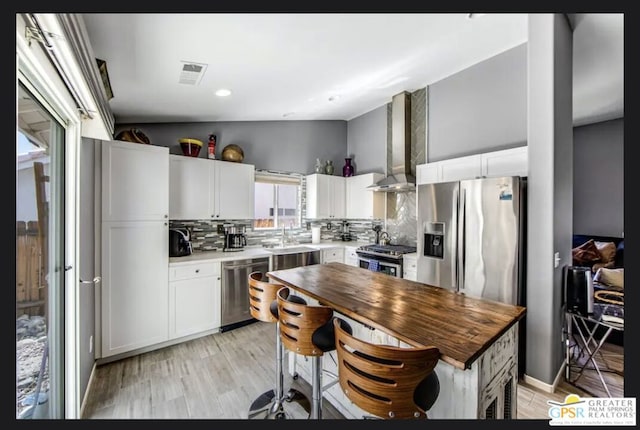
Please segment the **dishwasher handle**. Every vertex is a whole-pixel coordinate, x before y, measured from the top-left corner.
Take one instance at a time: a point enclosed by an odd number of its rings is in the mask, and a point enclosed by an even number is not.
[[[232,262],[223,262],[222,266],[223,270],[230,270],[238,268],[249,268],[253,267],[264,266],[266,263],[267,267],[269,263],[269,260],[267,259],[263,261],[254,261],[250,263],[245,263],[235,264]]]

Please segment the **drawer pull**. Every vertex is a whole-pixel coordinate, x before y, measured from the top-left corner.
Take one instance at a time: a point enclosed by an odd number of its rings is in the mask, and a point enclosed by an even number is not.
[[[199,273],[200,271],[200,269],[196,269],[195,272],[195,273]]]

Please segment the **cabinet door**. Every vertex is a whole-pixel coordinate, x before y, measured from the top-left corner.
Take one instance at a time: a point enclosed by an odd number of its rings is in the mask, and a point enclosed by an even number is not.
[[[255,185],[254,181],[255,170],[253,165],[221,161],[216,161],[216,178],[214,192],[217,196],[216,203],[217,203],[216,218],[223,219],[254,219],[254,203]]]
[[[330,216],[334,218],[346,218],[346,199],[345,178],[337,176],[327,176],[330,183],[330,194],[329,198],[331,210]]]
[[[351,266],[357,267],[359,266],[358,261],[358,256],[356,252],[357,247],[346,246],[344,252],[344,263]]]
[[[133,221],[102,223],[102,281],[101,296],[102,318],[102,356],[106,357],[168,340],[168,227],[166,221]]]
[[[428,163],[416,166],[416,184],[428,184],[442,182],[441,167],[441,162],[435,162],[431,163]]]
[[[322,250],[322,263],[337,262],[343,263],[344,259],[344,248],[332,248],[328,249]]]
[[[195,220],[208,219],[210,216],[209,209],[210,205],[209,178],[209,170],[211,167],[211,160],[188,157],[177,155],[170,155],[169,170],[169,217],[173,220]]]
[[[514,176],[528,176],[528,146],[521,147],[487,153],[482,155],[482,162],[483,176],[491,177]]]
[[[345,178],[346,198],[346,218],[353,219],[379,219],[384,218],[384,193],[376,192],[367,189],[367,187],[382,179],[384,175],[376,173],[360,175]]]
[[[482,176],[482,168],[481,155],[475,155],[471,156],[461,157],[458,158],[442,161],[440,165],[441,171],[441,178],[443,182],[456,181],[460,180],[477,178]]]
[[[405,255],[403,258],[403,278],[410,280],[417,281],[417,257],[413,256],[409,257]]]
[[[218,275],[170,282],[170,301],[172,305],[172,318],[171,337],[174,338],[188,335],[220,327],[220,276]]]
[[[127,142],[113,141],[102,141],[102,221],[164,220],[168,218],[169,194],[169,148]]]
[[[307,200],[306,204],[307,214],[307,218],[314,219],[325,219],[331,217],[331,211],[332,207],[331,202],[331,189],[328,175],[318,174],[313,174],[306,177],[306,196]]]

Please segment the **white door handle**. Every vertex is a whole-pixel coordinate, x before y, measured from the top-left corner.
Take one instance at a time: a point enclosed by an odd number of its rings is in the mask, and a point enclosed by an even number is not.
[[[81,279],[78,281],[82,284],[96,284],[100,282],[101,282],[101,277],[97,276],[93,278],[94,279],[90,281],[86,281]]]

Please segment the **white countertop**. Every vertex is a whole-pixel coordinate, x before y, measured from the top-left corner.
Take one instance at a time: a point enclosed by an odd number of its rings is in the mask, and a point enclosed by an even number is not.
[[[268,248],[260,247],[248,247],[240,251],[225,252],[221,251],[207,251],[194,253],[188,256],[176,257],[169,257],[169,265],[195,263],[207,261],[219,261],[217,262],[263,257],[269,257],[274,254]],[[294,245],[289,245],[292,247],[307,246],[318,250],[334,248],[355,247],[370,244],[370,242],[342,241],[325,241],[317,244],[307,243],[302,243]]]

